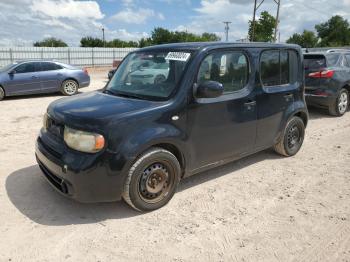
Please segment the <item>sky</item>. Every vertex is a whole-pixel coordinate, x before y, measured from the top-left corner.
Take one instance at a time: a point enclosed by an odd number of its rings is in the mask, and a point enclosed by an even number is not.
[[[80,39],[85,36],[102,37],[102,28],[105,29],[106,40],[117,38],[124,40],[138,40],[142,37],[147,37],[155,27],[162,27],[172,30],[186,31],[198,34],[205,32],[217,33],[224,41],[224,26],[223,21],[231,21],[229,36],[230,42],[247,37],[248,22],[252,17],[254,0],[88,0],[84,1],[74,0],[0,0],[0,46],[31,46],[34,42],[47,37],[54,37],[62,39],[70,46],[79,46]],[[350,0],[281,0],[280,21],[280,29],[281,41],[285,41],[292,33],[301,32],[305,29],[314,31],[314,25],[326,21],[332,16],[337,14],[342,16],[350,21]],[[276,15],[276,3],[272,0],[265,0],[258,11],[257,16],[263,11],[268,11],[272,14]]]

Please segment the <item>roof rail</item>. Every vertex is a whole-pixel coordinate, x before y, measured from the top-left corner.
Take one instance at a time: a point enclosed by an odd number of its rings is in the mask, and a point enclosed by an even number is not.
[[[331,49],[327,50],[327,53],[342,52],[350,52],[350,49]]]

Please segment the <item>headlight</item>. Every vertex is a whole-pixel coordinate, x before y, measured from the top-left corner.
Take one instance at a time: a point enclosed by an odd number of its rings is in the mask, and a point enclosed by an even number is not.
[[[64,140],[69,147],[78,151],[80,151],[88,153],[94,153],[99,151],[103,148],[105,144],[105,140],[103,136],[98,134],[82,131],[76,130],[65,126],[64,131]]]
[[[46,112],[43,117],[43,125],[44,129],[46,129],[48,125],[48,115]]]

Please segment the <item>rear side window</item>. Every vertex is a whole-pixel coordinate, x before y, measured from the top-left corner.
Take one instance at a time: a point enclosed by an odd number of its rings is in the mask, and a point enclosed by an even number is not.
[[[50,71],[62,69],[62,67],[54,63],[47,62],[43,62],[41,63],[42,71]]]
[[[20,65],[15,68],[16,73],[28,73],[40,71],[40,68],[39,63],[25,63]]]
[[[338,54],[328,54],[327,57],[327,65],[328,67],[335,66],[336,66],[337,63],[339,59],[340,55]]]
[[[242,89],[246,86],[248,82],[249,72],[249,64],[248,60],[246,56],[243,52],[235,51],[227,51],[223,52],[217,52],[207,56],[202,62],[199,71],[197,79],[197,83],[202,83],[206,81],[216,81],[221,83],[224,87],[224,94],[227,94],[238,91]]]
[[[277,86],[281,85],[292,84],[296,82],[298,77],[298,57],[296,52],[291,50],[270,50],[263,52],[260,59],[260,63],[261,79],[263,86]]]
[[[350,54],[346,54],[345,57],[347,62],[347,66],[350,67]]]

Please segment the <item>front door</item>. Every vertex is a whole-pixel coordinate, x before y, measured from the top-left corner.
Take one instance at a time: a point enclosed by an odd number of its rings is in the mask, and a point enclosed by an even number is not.
[[[224,94],[217,98],[196,99],[195,94],[193,100],[189,106],[188,115],[188,130],[191,155],[190,165],[193,171],[213,165],[217,164],[226,160],[240,156],[252,151],[255,143],[257,110],[254,92],[254,77],[249,63],[250,59],[244,51],[236,50],[228,50],[224,51],[215,51],[206,56],[201,63],[197,78],[196,85],[206,81],[216,81],[222,83],[224,87]]]
[[[41,83],[39,75],[40,67],[40,62],[28,62],[18,65],[10,74],[9,72],[8,77],[3,84],[6,86],[6,91],[8,95],[18,95],[36,93],[40,93],[41,89]]]

